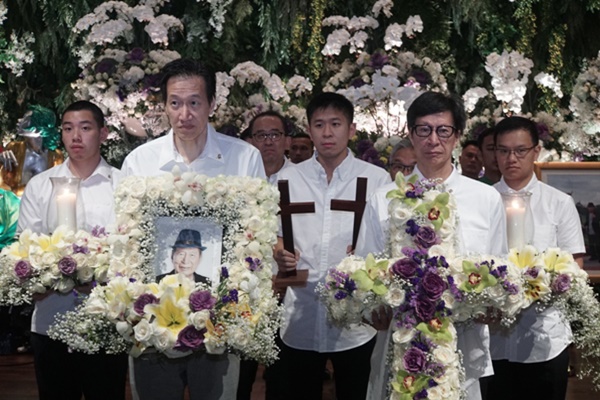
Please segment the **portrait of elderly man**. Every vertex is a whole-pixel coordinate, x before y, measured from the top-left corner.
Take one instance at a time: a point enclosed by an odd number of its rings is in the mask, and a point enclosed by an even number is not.
[[[165,276],[177,273],[182,274],[187,278],[192,279],[196,282],[208,282],[207,278],[198,274],[195,272],[200,264],[202,257],[202,252],[207,249],[202,245],[200,232],[192,229],[182,229],[179,233],[177,238],[172,247],[171,258],[173,266],[173,270],[167,273],[158,276],[157,281],[162,280]]]

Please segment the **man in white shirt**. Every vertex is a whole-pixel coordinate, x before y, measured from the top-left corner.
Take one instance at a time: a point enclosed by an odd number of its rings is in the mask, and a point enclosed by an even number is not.
[[[192,171],[212,177],[219,175],[246,176],[265,178],[265,172],[259,151],[251,145],[241,140],[218,133],[208,123],[208,118],[215,106],[216,75],[197,61],[189,59],[179,59],[166,64],[162,71],[161,94],[165,103],[165,111],[172,128],[167,135],[137,148],[126,157],[122,170],[126,175],[153,176],[169,172],[176,166],[183,172]],[[188,386],[191,400],[235,399],[239,372],[239,359],[232,355],[208,355],[204,352],[197,352],[189,356],[177,359],[169,359],[157,353],[145,353],[134,360],[135,387],[142,400],[152,400],[183,399],[186,386]]]
[[[284,117],[276,111],[266,111],[255,116],[251,121],[249,125],[249,129],[251,133],[252,143],[260,152],[268,180],[272,184],[276,184],[278,172],[292,163],[285,157],[285,152],[289,149],[291,140]]]
[[[18,233],[28,228],[34,232],[48,234],[55,228],[49,220],[49,207],[56,205],[51,198],[52,188],[50,177],[76,177],[81,179],[79,193],[82,207],[77,209],[77,219],[79,227],[90,231],[96,226],[106,227],[115,220],[113,191],[121,177],[120,171],[108,165],[100,155],[100,146],[108,134],[102,111],[95,105],[86,101],[79,101],[67,107],[62,118],[62,140],[69,156],[66,162],[34,176],[27,185],[22,198],[18,223]],[[83,394],[87,400],[125,399],[125,381],[128,357],[102,354],[90,355],[69,351],[63,343],[52,340],[47,335],[47,330],[54,320],[54,316],[74,309],[78,300],[73,293],[63,294],[52,291],[37,296],[32,320],[31,337],[39,396],[41,400],[51,399],[80,400]],[[75,288],[81,293],[90,292],[91,286]]]
[[[314,145],[309,135],[303,132],[299,132],[294,135],[291,140],[290,152],[289,153],[290,161],[295,164],[302,162],[311,158],[313,154],[314,150]]]
[[[289,391],[286,399],[321,399],[323,374],[327,360],[331,360],[333,365],[337,398],[349,400],[365,398],[370,366],[369,362],[374,342],[375,330],[367,326],[354,326],[349,329],[341,329],[328,322],[326,308],[315,292],[316,284],[324,280],[329,269],[335,266],[345,257],[352,242],[354,213],[332,209],[331,200],[356,200],[357,178],[367,177],[367,195],[383,184],[390,182],[389,174],[383,169],[354,158],[347,147],[349,139],[355,134],[356,128],[353,122],[353,105],[344,97],[335,93],[322,93],[311,100],[307,108],[310,135],[316,147],[316,154],[310,159],[285,169],[279,175],[279,180],[289,180],[290,202],[313,202],[315,207],[315,213],[297,214],[292,215],[295,254],[284,250],[281,236],[274,255],[281,272],[291,269],[309,269],[307,287],[289,287],[284,298],[284,324],[281,330],[281,337],[284,343],[280,357],[287,368],[285,383]]]
[[[477,138],[477,143],[480,153],[484,170],[484,175],[478,180],[489,185],[493,185],[499,181],[501,176],[496,159],[494,140],[494,132],[493,128],[486,128],[481,132]]]
[[[495,374],[490,383],[488,394],[489,399],[526,398],[532,400],[564,400],[566,395],[569,361],[567,348],[572,338],[570,326],[558,310],[552,307],[538,313],[533,306],[522,312],[515,325],[510,329],[493,329],[491,348]],[[510,117],[501,121],[495,128],[496,157],[503,178],[493,186],[501,193],[514,192],[531,192],[530,207],[533,215],[534,231],[533,244],[540,252],[554,246],[573,254],[576,261],[582,266],[585,249],[579,216],[572,198],[566,194],[539,181],[534,174],[534,164],[541,150],[537,128],[533,121],[522,117]]]
[[[452,152],[464,130],[466,116],[462,105],[458,100],[440,93],[426,92],[417,98],[409,107],[407,116],[410,133],[409,137],[414,147],[417,160],[415,172],[421,179],[440,179],[452,193],[456,201],[458,214],[459,254],[472,253],[502,255],[507,253],[505,215],[500,196],[490,187],[475,180],[460,175],[452,163]],[[458,347],[463,353],[466,376],[465,388],[469,400],[482,398],[478,381],[480,377],[492,374],[491,358],[489,352],[489,333],[486,325],[474,324],[470,327],[458,326]],[[387,247],[389,219],[387,193],[396,187],[395,182],[377,190],[367,203],[357,245],[356,254],[362,256],[372,253],[382,253]],[[386,357],[376,350],[372,360],[373,373],[370,379],[369,399],[384,399],[387,380],[382,361]],[[387,346],[388,335],[380,332],[377,348],[382,350]],[[393,258],[401,254],[391,254]]]
[[[400,173],[405,176],[408,176],[412,174],[416,163],[416,158],[413,146],[409,139],[405,138],[397,143],[391,151],[389,165],[389,172],[392,180],[395,179],[397,173]]]
[[[479,175],[481,171],[483,164],[481,158],[480,152],[476,141],[472,140],[466,140],[462,145],[462,149],[461,153],[459,157],[459,162],[461,167],[461,171],[462,175],[466,176],[473,179],[479,179]]]

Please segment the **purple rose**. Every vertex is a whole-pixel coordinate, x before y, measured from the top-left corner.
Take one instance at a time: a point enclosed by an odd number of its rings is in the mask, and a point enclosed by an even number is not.
[[[425,226],[421,226],[415,236],[415,241],[418,246],[422,248],[429,248],[436,244],[441,243],[435,232],[432,228]]]
[[[205,329],[199,331],[193,326],[187,326],[179,332],[175,348],[180,351],[194,350],[199,348],[203,344],[204,340]]]
[[[64,256],[58,263],[58,270],[65,275],[71,275],[76,272],[77,267],[77,263],[73,258],[69,256]]]
[[[247,257],[245,260],[248,264],[248,268],[252,271],[260,270],[262,266],[261,264],[261,260],[258,258]]]
[[[138,297],[134,304],[134,311],[139,315],[144,315],[144,307],[148,304],[158,304],[159,300],[154,295],[149,293],[145,293]]]
[[[571,287],[571,278],[569,275],[563,274],[559,274],[554,280],[551,285],[552,291],[558,294],[560,294],[564,293],[570,289]]]
[[[96,74],[97,73],[107,73],[108,75],[112,75],[116,70],[116,66],[118,63],[115,59],[109,58],[105,58],[96,64],[94,69]]]
[[[200,290],[202,291],[196,291],[191,294],[189,299],[190,307],[193,312],[197,312],[203,310],[211,310],[216,303],[216,299],[211,295],[210,291]]]
[[[409,258],[402,258],[397,261],[392,265],[391,269],[392,273],[406,279],[413,277],[419,265],[413,260]]]
[[[20,279],[25,279],[31,277],[33,270],[31,265],[28,261],[22,260],[20,260],[15,264],[14,269],[15,275]]]
[[[447,285],[445,281],[438,275],[432,272],[426,272],[421,281],[422,287],[427,296],[433,300],[438,300],[446,289]]]
[[[425,370],[427,362],[426,354],[420,349],[415,347],[412,347],[406,351],[403,357],[403,365],[406,371],[410,373],[419,373]]]
[[[145,54],[142,48],[136,47],[137,48],[133,48],[126,56],[126,59],[130,61],[133,64],[138,64],[142,62],[144,60]]]
[[[415,310],[418,317],[423,321],[428,322],[434,317],[436,309],[436,302],[423,295],[417,296]]]

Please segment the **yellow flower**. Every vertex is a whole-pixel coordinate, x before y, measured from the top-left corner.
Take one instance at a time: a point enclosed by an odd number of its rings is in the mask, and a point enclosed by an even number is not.
[[[528,245],[520,249],[514,248],[510,250],[508,258],[513,264],[521,269],[524,269],[535,265],[538,256],[537,251],[533,246]]]
[[[160,298],[160,302],[157,304],[147,304],[145,310],[150,314],[154,315],[156,318],[154,323],[160,328],[165,328],[171,332],[176,337],[183,328],[187,326],[187,310],[184,308],[179,306],[173,291],[169,291]]]
[[[554,271],[559,273],[564,272],[571,270],[575,267],[575,269],[579,269],[572,255],[568,252],[562,251],[558,248],[549,248],[540,256],[540,261],[545,269],[549,271]]]

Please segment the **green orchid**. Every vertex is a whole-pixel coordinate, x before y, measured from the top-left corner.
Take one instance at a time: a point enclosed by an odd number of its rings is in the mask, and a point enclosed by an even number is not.
[[[422,204],[415,208],[415,212],[425,216],[433,225],[435,230],[438,231],[443,224],[444,220],[450,217],[450,209],[448,205],[450,198],[449,193],[444,192],[437,195],[433,201],[429,202],[423,202]]]
[[[425,375],[414,375],[404,370],[400,370],[396,376],[396,380],[392,382],[392,386],[394,391],[400,394],[400,400],[412,400],[417,393],[424,389],[429,387],[428,384],[430,377]]]
[[[450,342],[452,339],[452,335],[448,328],[450,324],[450,318],[437,318],[437,317],[428,322],[422,322],[418,324],[415,328],[421,332],[434,341],[438,343]]]
[[[415,184],[418,179],[418,175],[411,175],[406,181],[406,177],[401,174],[396,174],[395,182],[398,188],[390,191],[386,194],[386,198],[390,199],[398,199],[412,207],[417,203],[417,199],[411,198],[406,198],[406,192],[413,189]]]
[[[488,266],[484,264],[478,266],[472,261],[468,260],[464,260],[462,264],[462,270],[467,276],[467,280],[460,285],[460,289],[465,292],[469,292],[480,293],[488,287],[496,286],[497,282],[497,278],[490,274],[490,271]]]
[[[380,278],[386,275],[389,261],[387,259],[383,260],[377,261],[371,253],[365,258],[365,269],[361,269],[354,272],[351,277],[356,283],[359,289],[367,291],[371,291],[377,295],[382,296],[386,294],[388,290],[384,282]]]

